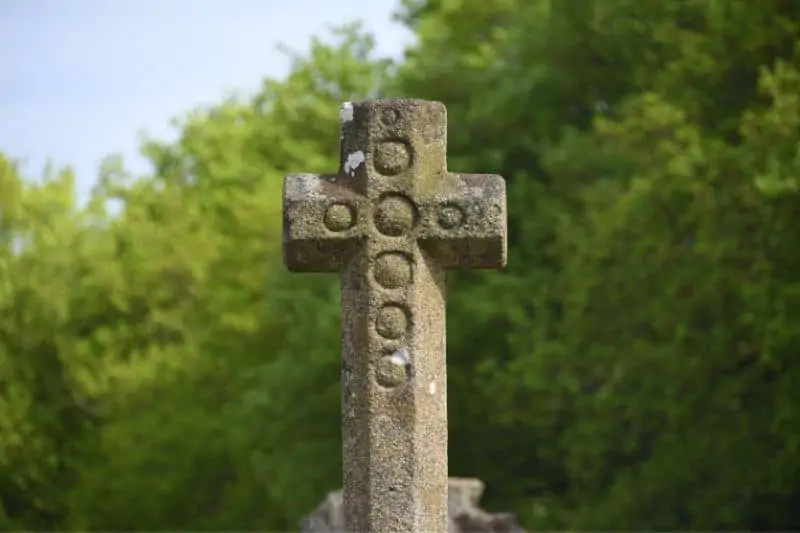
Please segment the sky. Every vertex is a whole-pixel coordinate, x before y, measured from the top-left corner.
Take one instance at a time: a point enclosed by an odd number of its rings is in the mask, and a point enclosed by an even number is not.
[[[23,162],[23,175],[38,177],[49,160],[57,167],[70,165],[77,173],[78,198],[85,199],[95,180],[101,159],[108,154],[123,154],[128,169],[138,172],[148,168],[137,152],[141,133],[161,139],[175,139],[169,120],[199,105],[217,103],[233,91],[255,91],[264,77],[280,77],[288,73],[289,60],[275,48],[278,42],[304,52],[312,35],[323,35],[328,28],[361,19],[376,36],[379,52],[398,56],[411,35],[390,19],[400,0],[0,0],[0,151]]]

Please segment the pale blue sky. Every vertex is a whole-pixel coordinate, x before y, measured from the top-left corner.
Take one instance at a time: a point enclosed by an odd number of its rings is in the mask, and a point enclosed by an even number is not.
[[[77,172],[80,197],[85,198],[95,178],[100,160],[109,153],[123,153],[128,167],[136,171],[146,168],[136,154],[140,131],[159,138],[174,138],[168,120],[200,104],[218,102],[232,90],[254,90],[264,76],[282,76],[288,71],[288,60],[274,48],[277,41],[304,51],[312,35],[324,33],[328,27],[361,19],[378,38],[379,51],[396,55],[410,38],[406,30],[390,21],[399,0],[0,0],[0,150],[15,158],[26,158],[25,175],[39,176],[48,157],[58,166],[71,165]]]

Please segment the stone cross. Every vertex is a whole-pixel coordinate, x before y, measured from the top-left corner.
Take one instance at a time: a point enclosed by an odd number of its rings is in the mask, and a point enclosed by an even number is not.
[[[341,277],[342,347],[343,499],[347,530],[357,532],[445,533],[448,529],[447,405],[445,351],[445,270],[456,267],[503,268],[507,257],[505,184],[501,176],[449,173],[446,167],[446,108],[439,102],[415,100],[383,100],[341,106],[341,165],[337,175],[292,174],[285,177],[283,196],[283,249],[285,265],[293,272],[339,272]]]

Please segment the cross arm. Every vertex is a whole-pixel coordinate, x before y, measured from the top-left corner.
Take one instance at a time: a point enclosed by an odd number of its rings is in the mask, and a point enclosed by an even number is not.
[[[358,238],[358,217],[362,210],[363,198],[341,182],[342,175],[290,174],[285,177],[283,189],[283,257],[288,270],[295,272],[326,272],[337,271],[350,254]]]
[[[465,267],[471,268],[494,269],[505,267],[507,259],[507,220],[506,189],[504,179],[498,175],[450,173],[444,176],[442,185],[420,205],[422,223],[419,238],[421,246],[446,268]]]

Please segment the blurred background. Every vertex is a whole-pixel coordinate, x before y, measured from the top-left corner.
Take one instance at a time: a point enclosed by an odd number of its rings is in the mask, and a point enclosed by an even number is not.
[[[449,166],[453,171],[501,173],[509,183],[509,268],[499,272],[458,271],[449,276],[448,345],[451,476],[480,477],[487,485],[484,508],[515,513],[529,530],[800,530],[800,7],[793,0],[374,0],[276,2],[189,0],[123,2],[9,0],[0,11],[0,530],[287,531],[341,483],[339,403],[339,282],[335,275],[290,275],[281,264],[281,182],[285,172],[331,172],[338,167],[338,111],[341,101],[412,96],[443,101],[449,110]]]

